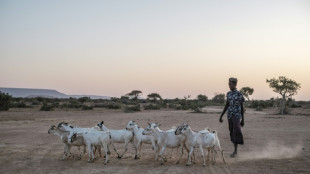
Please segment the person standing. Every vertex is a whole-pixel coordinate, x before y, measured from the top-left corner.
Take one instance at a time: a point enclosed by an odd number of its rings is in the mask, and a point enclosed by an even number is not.
[[[229,86],[230,90],[227,94],[227,99],[225,107],[218,121],[222,124],[223,120],[222,118],[226,111],[228,110],[227,115],[229,127],[230,134],[230,138],[232,142],[234,145],[234,151],[230,156],[233,158],[237,156],[237,152],[238,144],[244,145],[243,137],[241,129],[244,125],[244,110],[243,106],[244,98],[242,94],[238,91],[236,87],[238,82],[237,78],[229,78]]]

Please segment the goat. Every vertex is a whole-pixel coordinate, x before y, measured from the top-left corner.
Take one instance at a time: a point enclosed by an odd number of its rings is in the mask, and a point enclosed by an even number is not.
[[[79,139],[81,136],[85,145],[86,144],[88,151],[89,157],[88,162],[93,162],[94,160],[94,154],[93,147],[96,147],[101,146],[104,148],[106,159],[104,164],[106,165],[109,161],[109,154],[108,145],[110,145],[112,141],[111,137],[111,133],[108,131],[100,131],[96,132],[92,132],[76,133],[71,133],[68,138],[69,143],[73,143]]]
[[[221,150],[220,142],[217,135],[216,131],[211,132],[207,132],[203,133],[195,132],[186,124],[183,123],[181,126],[179,126],[175,132],[176,135],[180,135],[181,134],[186,137],[187,140],[190,146],[190,150],[187,163],[186,164],[187,166],[191,165],[192,159],[191,161],[191,156],[193,152],[195,147],[199,147],[203,160],[203,166],[205,166],[206,165],[205,160],[203,148],[211,148],[211,152],[212,150],[215,154],[216,152],[214,147],[217,146],[219,149],[221,153],[223,160],[224,163],[226,163],[225,160],[222,149]],[[215,162],[215,155],[213,155],[212,162],[213,160],[213,165]]]
[[[129,121],[126,127],[126,130],[132,130],[134,134],[134,138],[135,138],[137,142],[136,147],[136,152],[135,159],[139,159],[140,158],[140,154],[142,146],[143,143],[147,144],[151,144],[154,151],[157,159],[157,150],[156,141],[155,137],[154,137],[150,135],[144,135],[143,133],[144,129],[139,127],[135,121]]]
[[[58,124],[58,128],[71,133],[73,132],[77,133],[92,132],[96,132],[100,131],[100,128],[96,126],[89,128],[74,127],[65,122],[62,122]],[[95,146],[95,154],[98,149],[99,157],[101,157],[101,146]]]
[[[164,160],[165,162],[166,160],[163,154],[165,150],[166,147],[173,148],[175,148],[181,146],[181,154],[177,162],[176,163],[177,165],[180,161],[180,160],[183,155],[183,147],[185,148],[188,153],[189,151],[185,144],[186,140],[186,139],[184,136],[180,135],[175,135],[175,132],[171,131],[167,132],[168,131],[163,131],[158,128],[159,124],[155,123],[150,124],[149,122],[149,124],[143,132],[143,135],[154,135],[152,136],[156,137],[157,143],[161,148],[161,150],[159,154],[159,156],[161,159],[161,164],[164,164]]]
[[[122,158],[127,150],[128,150],[128,144],[129,142],[133,142],[133,132],[124,129],[118,130],[109,129],[104,125],[104,121],[102,121],[97,124],[97,126],[101,129],[99,130],[105,131],[109,131],[111,132],[112,140],[113,143],[112,144],[114,151],[117,153],[118,157],[118,158]],[[116,146],[115,148],[114,143],[125,143],[125,147],[124,151],[121,156],[117,151]],[[136,148],[135,145],[134,147]]]
[[[48,131],[49,134],[53,134],[60,137],[61,140],[64,144],[65,145],[64,148],[63,160],[66,159],[67,156],[70,156],[70,152],[71,146],[77,146],[79,153],[80,151],[80,146],[83,146],[84,148],[83,152],[85,155],[86,149],[86,148],[85,144],[81,143],[81,141],[80,139],[74,143],[70,144],[69,145],[68,140],[69,132],[61,130],[57,127],[54,125],[52,125],[50,129]],[[82,154],[80,153],[78,157],[78,159],[81,159]]]

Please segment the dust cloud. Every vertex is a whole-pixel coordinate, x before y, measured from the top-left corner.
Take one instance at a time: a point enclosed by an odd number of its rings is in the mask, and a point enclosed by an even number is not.
[[[256,149],[252,149],[252,151],[247,152],[238,154],[238,160],[242,160],[241,161],[245,160],[264,159],[280,159],[293,158],[302,153],[303,147],[302,143],[298,143],[290,145],[285,144],[277,142],[270,142],[266,144],[266,145]]]

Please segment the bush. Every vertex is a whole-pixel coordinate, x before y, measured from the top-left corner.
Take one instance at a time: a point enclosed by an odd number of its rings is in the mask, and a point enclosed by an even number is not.
[[[5,111],[9,110],[10,106],[11,99],[12,97],[8,94],[2,93],[0,90],[0,111]]]
[[[93,106],[83,105],[82,104],[82,108],[81,106],[82,110],[93,110]]]
[[[23,102],[17,102],[19,103],[14,103],[10,106],[13,108],[29,108],[31,107],[27,105]]]
[[[189,106],[192,111],[193,109],[193,112],[198,113],[202,113],[202,108],[208,105],[207,104],[206,102],[193,100],[194,101],[191,101]]]
[[[111,104],[107,104],[106,107],[108,109],[121,109],[121,104],[117,103],[109,103]]]
[[[140,111],[140,105],[138,104],[136,105],[126,106],[124,110],[124,112],[133,112]]]
[[[96,107],[100,108],[115,109],[121,109],[122,105],[119,103],[97,103],[93,106]]]
[[[54,107],[53,106],[48,104],[44,102],[40,109],[40,111],[50,111],[54,110]]]
[[[81,108],[82,107],[82,103],[81,105],[78,101],[74,100],[70,100],[69,103],[64,103],[66,104],[61,105],[61,107],[66,108]]]
[[[144,108],[146,110],[159,110],[160,108],[160,107],[157,103],[156,105],[154,104],[147,104],[149,105],[145,105]]]
[[[88,101],[91,101],[90,97],[80,97],[82,98],[78,98],[78,101],[82,103],[84,103]]]
[[[215,95],[212,99],[212,100],[214,103],[223,104],[225,103],[225,94],[219,94]]]

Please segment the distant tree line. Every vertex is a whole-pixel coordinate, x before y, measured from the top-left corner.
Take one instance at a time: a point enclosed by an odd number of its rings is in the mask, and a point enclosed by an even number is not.
[[[57,98],[45,98],[41,97],[31,98],[16,98],[12,97],[8,94],[0,92],[0,111],[6,111],[10,108],[22,108],[39,107],[41,111],[49,111],[57,109],[70,109],[91,110],[95,108],[118,109],[122,109],[126,112],[135,112],[143,110],[141,109],[148,110],[168,109],[183,110],[191,110],[194,112],[199,113],[203,112],[202,108],[209,106],[223,106],[226,101],[226,96],[222,93],[217,94],[210,99],[205,95],[201,94],[197,95],[195,98],[191,99],[191,95],[184,96],[183,98],[167,99],[163,99],[160,94],[154,92],[147,95],[147,98],[141,98],[143,92],[139,90],[132,90],[132,91],[124,95],[119,98],[113,97],[110,99],[91,99],[88,97],[63,99]],[[240,91],[246,99],[245,105],[250,108],[254,108],[257,110],[262,110],[269,107],[280,107],[280,114],[286,114],[289,112],[289,108],[293,108],[305,106],[308,107],[310,102],[296,101],[292,98],[300,88],[300,84],[291,79],[281,76],[278,78],[268,79],[266,81],[273,90],[281,95],[281,98],[272,98],[268,100],[250,100],[250,96],[254,93],[254,89],[250,87],[244,87],[240,89]]]

